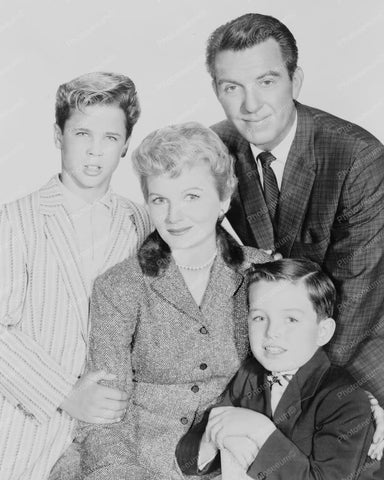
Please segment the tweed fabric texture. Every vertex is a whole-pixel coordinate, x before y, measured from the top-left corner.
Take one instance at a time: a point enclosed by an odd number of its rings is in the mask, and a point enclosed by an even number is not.
[[[21,199],[3,206],[0,211],[0,274],[1,278],[0,307],[0,479],[5,480],[45,480],[55,462],[72,441],[74,421],[64,413],[60,414],[56,409],[69,393],[84,367],[87,349],[89,302],[74,233],[69,217],[64,207],[58,177],[54,176],[43,188]],[[149,231],[149,219],[144,209],[121,197],[112,195],[113,220],[103,271],[135,252]]]
[[[328,347],[328,352],[333,363],[347,367],[352,375],[384,405],[384,297],[383,293],[384,272],[384,147],[374,136],[358,126],[324,112],[296,102],[298,120],[296,134],[288,156],[279,197],[277,235],[273,243],[273,228],[258,179],[257,169],[249,145],[227,120],[212,127],[225,143],[236,160],[235,168],[239,181],[238,191],[227,217],[244,244],[264,248],[274,248],[285,257],[298,257],[307,258],[319,263],[335,283],[337,290],[335,317],[337,325],[335,334]]]
[[[270,257],[255,249],[237,246],[246,256],[241,268],[225,263],[221,247],[211,269],[209,282],[200,307],[195,302],[173,260],[158,276],[149,276],[144,274],[136,258],[131,258],[112,268],[95,282],[91,305],[92,325],[90,341],[89,366],[91,370],[102,368],[117,375],[117,380],[108,383],[128,392],[130,396],[129,408],[123,422],[109,426],[87,427],[84,432],[82,467],[86,479],[127,478],[133,478],[137,480],[183,478],[175,463],[175,447],[180,438],[205,409],[215,401],[248,354],[247,321],[247,293],[244,270],[250,263],[268,261]]]

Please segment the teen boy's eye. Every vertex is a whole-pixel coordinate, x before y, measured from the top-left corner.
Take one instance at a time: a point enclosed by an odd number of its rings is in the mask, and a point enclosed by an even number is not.
[[[299,320],[296,318],[292,317],[288,317],[288,322],[291,323],[297,323]]]
[[[86,132],[82,131],[78,131],[77,133],[76,131],[76,136],[81,136],[79,137],[86,136],[89,134]]]
[[[112,141],[117,141],[117,137],[113,136],[107,136],[108,139]]]
[[[229,93],[227,94],[234,93],[236,91],[237,87],[237,85],[225,85],[223,89],[225,93]]]
[[[155,205],[161,205],[165,203],[166,201],[167,200],[163,197],[154,197],[152,198],[151,198],[150,202]]]

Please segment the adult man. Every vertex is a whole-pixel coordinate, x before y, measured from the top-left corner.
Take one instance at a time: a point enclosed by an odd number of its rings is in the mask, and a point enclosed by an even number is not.
[[[61,151],[62,171],[39,190],[17,201],[4,205],[0,211],[0,269],[1,273],[0,322],[0,479],[5,480],[41,480],[46,479],[54,463],[72,441],[74,418],[93,423],[108,423],[117,421],[123,415],[127,398],[125,393],[99,385],[98,380],[110,378],[106,372],[91,372],[82,376],[87,351],[89,298],[94,277],[135,252],[149,232],[148,216],[143,208],[111,192],[109,188],[111,177],[121,157],[125,156],[132,130],[140,114],[135,85],[127,76],[100,72],[81,76],[59,87],[56,102],[55,144]]]
[[[210,37],[207,49],[207,66],[213,80],[213,87],[228,119],[213,126],[236,159],[236,171],[239,181],[238,193],[227,216],[237,234],[245,244],[278,251],[285,257],[305,257],[319,263],[334,281],[338,292],[336,316],[337,330],[329,348],[330,359],[336,364],[346,366],[365,389],[371,391],[384,406],[384,297],[381,290],[384,279],[384,147],[378,140],[361,128],[324,112],[296,102],[303,80],[303,72],[297,65],[298,52],[295,40],[288,28],[273,17],[249,13],[220,27]]]

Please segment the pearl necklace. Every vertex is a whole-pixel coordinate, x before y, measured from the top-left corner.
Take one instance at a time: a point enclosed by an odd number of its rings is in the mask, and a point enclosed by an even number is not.
[[[182,265],[176,262],[177,267],[181,268],[182,269],[194,271],[202,270],[210,266],[213,262],[217,254],[217,249],[216,249],[213,255],[207,262],[203,264],[198,266]]]

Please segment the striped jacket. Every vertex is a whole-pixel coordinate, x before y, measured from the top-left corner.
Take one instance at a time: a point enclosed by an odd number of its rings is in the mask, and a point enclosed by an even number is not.
[[[56,175],[43,188],[21,199],[3,206],[0,210],[0,474],[1,480],[41,480],[46,479],[54,463],[72,441],[74,421],[65,413],[59,413],[57,408],[68,394],[83,371],[87,352],[89,300],[81,269],[79,255],[70,219],[63,205],[63,199]],[[112,194],[112,223],[103,271],[114,265],[135,252],[150,231],[149,218],[144,209],[117,195]]]

